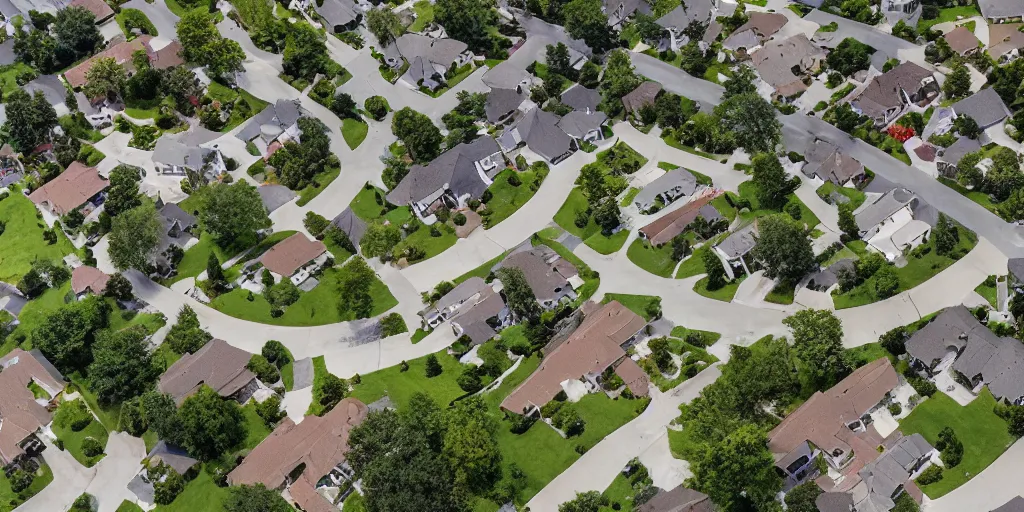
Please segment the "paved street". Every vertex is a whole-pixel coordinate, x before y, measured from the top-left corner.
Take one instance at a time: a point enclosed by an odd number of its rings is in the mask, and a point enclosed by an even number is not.
[[[1024,442],[1016,442],[992,464],[965,484],[939,499],[931,500],[926,499],[921,509],[925,512],[957,512],[994,510],[1016,496],[1024,494],[1024,472],[1020,468],[1020,464],[1024,457]]]

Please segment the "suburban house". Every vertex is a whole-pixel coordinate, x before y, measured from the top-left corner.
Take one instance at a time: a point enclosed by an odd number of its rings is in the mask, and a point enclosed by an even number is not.
[[[332,512],[338,510],[338,505],[353,490],[350,485],[345,493],[338,489],[355,475],[346,462],[350,431],[365,420],[369,411],[365,404],[354,398],[345,398],[324,416],[308,415],[296,424],[290,417],[285,419],[226,476],[227,482],[232,485],[262,485],[269,489],[284,491],[284,497],[306,512]]]
[[[400,79],[412,88],[425,87],[432,91],[443,87],[450,72],[465,65],[470,64],[473,59],[473,54],[465,43],[453,39],[432,37],[414,33],[406,33],[384,49],[385,61],[393,68],[400,69],[407,62],[409,67]]]
[[[47,75],[40,75],[23,86],[23,90],[33,97],[36,92],[42,92],[49,104],[53,106],[58,116],[68,115],[76,105],[66,105],[67,93],[67,89],[63,81],[57,75],[49,74]]]
[[[132,57],[135,52],[141,50],[145,51],[154,69],[164,69],[185,63],[180,55],[181,45],[177,41],[146,35],[142,35],[130,41],[118,43],[75,66],[64,73],[64,77],[71,87],[77,89],[85,85],[86,81],[86,74],[96,61],[101,58],[112,58],[119,64],[125,67],[129,75],[135,73]]]
[[[499,145],[490,136],[482,136],[468,143],[463,143],[445,152],[426,165],[414,165],[406,176],[387,194],[387,202],[396,205],[409,205],[418,217],[432,224],[434,212],[440,207],[455,208],[464,207],[471,199],[478,199],[491,184],[494,177],[506,167]]]
[[[557,126],[565,133],[574,139],[577,146],[582,147],[583,142],[590,143],[595,143],[605,139],[602,127],[609,123],[608,115],[599,111],[586,112],[580,111],[572,111],[565,115],[558,121]]]
[[[740,53],[751,53],[760,47],[783,27],[789,21],[784,15],[775,13],[751,12],[749,16],[749,20],[730,34],[722,43],[723,48]]]
[[[152,262],[158,276],[167,277],[173,273],[172,253],[181,253],[198,243],[198,238],[192,235],[192,231],[198,224],[196,217],[182,210],[177,204],[171,203],[164,204],[159,198],[157,202],[158,218],[162,226],[161,236]]]
[[[978,5],[983,16],[993,25],[1012,20],[1020,21],[1020,18],[1024,17],[1024,4],[1015,0],[978,0]]]
[[[713,247],[716,254],[722,262],[729,280],[737,277],[736,272],[741,268],[746,275],[751,273],[746,261],[746,256],[756,245],[758,230],[757,220],[733,232],[729,236]]]
[[[354,247],[358,250],[361,240],[367,229],[367,223],[362,219],[358,217],[349,206],[338,215],[330,223],[345,233]]]
[[[106,289],[110,276],[96,268],[91,266],[81,265],[72,270],[71,285],[72,291],[79,300],[90,294],[98,295],[102,295]]]
[[[582,308],[585,316],[578,328],[564,341],[544,356],[539,368],[501,402],[501,408],[516,414],[533,415],[563,390],[573,402],[590,392],[601,390],[602,376],[609,367],[620,377],[634,396],[648,396],[649,378],[638,365],[626,353],[622,346],[631,344],[646,328],[647,322],[617,301],[612,301],[604,305],[589,302]]]
[[[475,345],[493,338],[496,333],[495,329],[507,325],[508,313],[501,295],[489,284],[479,277],[472,277],[457,285],[454,289],[437,301],[420,312],[425,330],[431,330],[450,318],[455,336],[468,335]]]
[[[524,145],[531,151],[550,163],[555,164],[567,158],[578,149],[574,139],[567,134],[558,126],[559,118],[554,114],[544,111],[540,108],[533,108],[517,119],[498,137],[497,142],[506,153],[511,152]]]
[[[108,181],[101,176],[95,167],[89,167],[76,160],[62,173],[52,180],[32,192],[28,197],[39,209],[45,213],[58,218],[76,210],[80,212],[87,217],[102,205],[106,197],[105,191],[109,185]]]
[[[889,262],[901,257],[908,251],[922,244],[932,229],[928,222],[915,218],[914,204],[917,199],[913,193],[903,188],[895,188],[877,198],[874,202],[861,207],[854,216],[862,239],[867,243],[869,248],[882,254]]]
[[[967,137],[959,137],[953,144],[946,148],[939,150],[937,157],[935,161],[938,171],[944,176],[951,179],[955,179],[959,171],[958,164],[965,155],[981,150],[982,146],[977,139],[971,139]]]
[[[485,115],[487,122],[493,125],[502,125],[512,119],[514,115],[518,112],[521,106],[529,97],[520,85],[513,88],[492,88],[487,95],[485,106]]]
[[[678,168],[666,172],[645,186],[634,198],[634,203],[641,213],[649,212],[653,207],[661,209],[678,199],[687,196],[691,197],[705,190],[709,186],[698,183],[697,178],[688,170],[684,168]]]
[[[981,48],[982,44],[972,31],[962,25],[947,33],[943,37],[951,49],[963,58],[979,52]]]
[[[576,111],[588,113],[596,111],[601,101],[601,94],[595,89],[591,89],[575,84],[562,93],[559,99],[560,103],[569,107]]]
[[[669,491],[661,490],[647,502],[634,508],[635,512],[714,512],[716,508],[708,496],[692,489],[686,488],[681,484]]]
[[[810,81],[810,76],[818,72],[827,52],[821,48],[811,43],[803,33],[778,41],[768,42],[761,48],[751,54],[751,63],[762,80],[771,88],[770,97],[777,99],[786,99],[795,97],[807,89],[808,85],[804,81]]]
[[[1018,292],[1024,289],[1024,258],[1009,258],[1007,264],[1008,268],[1009,280],[1008,285],[1010,289]]]
[[[280,282],[283,278],[288,278],[294,285],[299,286],[312,277],[310,276],[325,265],[327,259],[331,257],[324,244],[318,240],[309,240],[304,233],[298,232],[273,246],[259,258],[259,262],[270,271],[276,282]]]
[[[45,447],[37,436],[52,420],[51,410],[56,406],[65,386],[65,378],[42,355],[38,350],[27,351],[17,348],[0,359],[0,397],[0,416],[3,420],[0,430],[0,461],[6,474],[19,468],[24,460],[40,453]],[[34,385],[45,393],[48,398],[37,398],[29,386]]]
[[[706,27],[710,31],[709,23],[712,23],[713,14],[717,9],[716,0],[687,0],[656,20],[656,23],[666,31],[668,37],[659,44],[658,50],[666,50],[677,51],[690,42],[689,36],[685,33],[689,27],[699,25]]]
[[[648,240],[652,245],[659,247],[669,242],[677,236],[685,232],[687,228],[696,218],[701,217],[709,223],[724,219],[715,207],[709,203],[718,196],[719,192],[706,188],[702,193],[678,208],[662,216],[639,230],[640,237]]]
[[[314,7],[317,13],[325,22],[325,28],[330,32],[336,34],[355,29],[359,24],[363,17],[363,13],[357,4],[351,0],[323,0],[319,1],[310,2]]]
[[[841,511],[890,511],[896,507],[895,500],[906,492],[919,506],[923,499],[923,494],[914,480],[938,453],[919,433],[904,438],[897,430],[897,435],[883,441],[877,448],[867,452],[857,452],[857,456],[842,473],[838,481],[834,481],[828,476],[819,477],[816,482],[825,492],[816,498],[816,507],[823,512]],[[858,443],[863,448],[869,448],[865,444]]]
[[[989,45],[987,51],[990,57],[997,61],[1000,64],[1004,64],[1014,60],[1019,57],[1021,49],[1024,49],[1024,34],[1019,30],[1024,24],[1018,23],[1008,23],[1006,24],[994,24],[989,26]]]
[[[956,116],[964,115],[973,119],[979,126],[983,130],[998,124],[1013,115],[996,91],[991,88],[985,88],[953,104],[951,108]]]
[[[571,301],[576,299],[575,289],[582,285],[583,281],[578,274],[578,269],[570,262],[562,257],[546,246],[541,245],[536,247],[522,247],[506,257],[498,266],[520,268],[536,298],[544,309],[551,309],[555,307],[563,300]]]
[[[161,439],[153,447],[146,456],[148,462],[127,485],[128,490],[134,494],[140,503],[151,505],[155,505],[155,493],[154,482],[149,477],[149,467],[155,467],[161,464],[165,465],[178,474],[184,476],[198,464],[198,460],[189,456],[185,450],[179,447],[169,445]]]
[[[922,5],[920,0],[882,0],[880,9],[888,23],[893,26],[902,20],[911,27],[916,26],[921,16],[922,10]]]
[[[153,152],[152,159],[157,173],[163,175],[186,176],[190,179],[212,181],[222,174],[227,172],[226,164],[219,149],[213,149],[191,144],[186,144],[176,139],[165,136],[158,139]]]
[[[833,471],[845,474],[851,470],[855,471],[864,464],[851,465],[855,456],[869,458],[878,454],[877,448],[884,441],[873,424],[870,414],[875,409],[886,406],[890,393],[900,384],[898,375],[887,358],[881,358],[856,370],[833,387],[823,392],[817,392],[768,433],[768,447],[775,460],[775,467],[785,481],[784,488],[788,489],[820,475],[816,462],[820,456]],[[828,474],[821,474],[822,479],[829,479]]]
[[[95,23],[98,25],[102,24],[114,16],[114,11],[104,0],[72,0],[68,6],[71,7],[81,7],[87,10],[95,16]]]
[[[625,21],[636,13],[650,14],[652,11],[651,5],[645,0],[602,0],[602,10],[606,15],[608,19],[608,24],[614,29],[621,29]]]
[[[279,99],[273,104],[267,106],[258,114],[248,121],[244,127],[236,134],[236,138],[244,142],[253,144],[264,158],[268,158],[279,148],[289,141],[299,142],[301,133],[297,123],[300,118],[308,115],[307,111],[301,107],[298,100],[286,99]]]
[[[987,386],[994,397],[998,400],[1017,405],[1024,405],[1024,345],[1013,337],[999,337],[981,323],[962,305],[945,310],[926,326],[913,334],[906,344],[912,367],[928,377],[932,377],[948,369],[952,371],[953,380],[967,388],[972,394],[977,395],[983,386]]]
[[[253,354],[232,346],[222,339],[212,339],[193,354],[186,353],[160,376],[157,387],[161,393],[170,394],[179,407],[187,398],[195,393],[203,386],[207,386],[224,398],[230,398],[244,405],[260,386],[260,382],[252,372],[246,368]]]
[[[855,111],[872,119],[876,127],[884,128],[904,114],[911,105],[924,106],[931,102],[939,94],[940,88],[932,72],[912,62],[908,61],[902,63],[886,72],[874,77],[871,81],[850,103]]]
[[[662,86],[659,82],[645,81],[633,90],[622,97],[622,102],[627,113],[635,116],[639,116],[641,109],[649,105],[654,105],[656,98],[662,91]]]
[[[828,181],[839,187],[858,184],[866,178],[865,168],[858,160],[840,150],[838,146],[818,138],[805,154],[806,162],[801,171],[809,178],[816,178],[822,182]]]

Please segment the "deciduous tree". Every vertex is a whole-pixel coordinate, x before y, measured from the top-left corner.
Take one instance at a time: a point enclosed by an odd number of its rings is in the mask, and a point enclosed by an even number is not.
[[[443,138],[439,130],[427,116],[407,107],[405,107],[395,113],[392,120],[392,131],[403,143],[409,151],[410,155],[418,162],[428,162],[439,156]]]
[[[784,320],[783,323],[792,329],[795,353],[809,371],[813,379],[822,389],[831,387],[852,371],[852,364],[847,356],[842,343],[843,330],[841,322],[831,311],[809,309],[800,311]]]
[[[86,73],[86,83],[84,90],[87,97],[94,98],[103,97],[111,101],[115,101],[122,95],[127,79],[127,74],[124,68],[111,57],[102,57],[97,59]]]
[[[77,57],[93,53],[103,39],[96,25],[96,18],[91,12],[83,7],[73,6],[58,10],[52,28],[58,46],[57,51],[69,53]]]
[[[521,320],[534,320],[540,317],[541,309],[535,295],[530,287],[522,270],[516,267],[503,267],[497,271],[496,276],[501,281],[509,309]]]
[[[139,186],[141,179],[140,169],[126,164],[120,164],[110,171],[109,180],[109,185],[107,189],[107,198],[104,204],[104,210],[112,217],[116,217],[122,213],[142,204]]]
[[[788,201],[788,196],[799,184],[798,180],[789,178],[775,154],[765,153],[755,155],[752,161],[752,181],[757,187],[757,198],[761,207],[780,211]]]
[[[765,266],[765,275],[770,278],[779,278],[788,283],[796,283],[808,273],[814,271],[817,265],[815,261],[811,244],[802,227],[780,215],[774,215],[758,219],[758,239],[753,251],[754,256]]]
[[[232,400],[225,400],[216,392],[204,385],[194,394],[184,400],[178,412],[182,429],[181,436],[182,445],[192,456],[202,460],[210,460],[218,457],[237,445],[245,439],[245,419],[237,403]]]
[[[569,35],[575,39],[581,39],[593,50],[598,53],[608,50],[613,46],[611,34],[608,24],[608,17],[604,11],[600,0],[571,0],[563,6],[562,11],[564,26]]]
[[[372,9],[366,12],[366,25],[368,29],[377,39],[383,48],[400,36],[405,32],[405,28],[398,16],[390,9],[385,7]]]
[[[64,305],[46,317],[33,333],[32,342],[53,365],[63,372],[67,373],[85,368],[92,359],[91,348],[97,330],[106,326],[109,307],[99,297],[91,296],[84,300]]]
[[[201,212],[200,221],[204,229],[213,236],[221,247],[245,247],[257,241],[257,231],[269,227],[271,223],[266,209],[255,187],[242,181],[230,185],[224,184],[213,185],[205,207]]]
[[[158,245],[162,228],[154,206],[150,202],[123,212],[113,219],[108,237],[108,254],[112,263],[118,270],[123,271],[130,269],[145,271],[150,267],[150,259]]]
[[[775,108],[757,94],[746,93],[730,97],[717,106],[714,111],[726,129],[734,132],[738,144],[749,152],[773,152],[782,137],[781,124],[777,118]]]
[[[754,425],[744,425],[731,433],[718,445],[706,449],[702,457],[690,462],[694,477],[687,481],[687,485],[708,495],[715,504],[728,511],[753,509],[757,510],[774,501],[774,497],[782,488],[782,481],[775,471],[774,459],[767,447],[767,440],[764,432]]]
[[[147,338],[148,334],[143,326],[134,326],[118,331],[101,331],[92,349],[93,361],[88,368],[91,390],[96,393],[100,403],[105,405],[118,403],[140,395],[155,382],[162,370],[154,361]]]

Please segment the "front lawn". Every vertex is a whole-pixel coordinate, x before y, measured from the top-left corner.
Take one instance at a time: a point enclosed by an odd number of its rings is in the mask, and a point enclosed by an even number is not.
[[[207,90],[207,95],[223,104],[234,103],[240,96],[248,106],[248,112],[244,112],[236,105],[232,111],[230,117],[225,125],[218,131],[222,133],[230,131],[238,126],[251,117],[262,111],[269,103],[252,95],[251,93],[240,88],[236,89],[232,89],[221,84],[215,81],[211,81]],[[173,0],[166,0],[169,7]],[[201,6],[205,10],[207,6]]]
[[[690,329],[683,326],[677,325],[670,331],[670,336],[686,341],[693,341],[688,339],[690,335],[696,335],[700,337],[702,341],[702,346],[710,346],[717,342],[721,338],[721,334],[716,332],[698,330],[694,329]]]
[[[630,187],[626,192],[619,204],[622,208],[628,207],[639,193],[640,189],[636,187]]]
[[[762,208],[757,196],[758,192],[758,186],[752,181],[745,181],[739,185],[740,198],[746,199],[750,202],[751,208],[749,212],[742,212],[739,214],[741,219],[748,222],[754,219],[768,215],[781,213],[779,211]],[[796,195],[795,193],[791,193],[788,197],[788,202],[783,207],[781,211],[786,212],[790,204],[796,204],[799,208],[800,212],[799,217],[789,217],[811,229],[821,222],[815,215]]]
[[[489,229],[510,216],[529,201],[540,187],[547,175],[548,171],[546,166],[521,172],[510,169],[506,169],[497,175],[488,190],[490,196],[486,202],[488,214],[483,217],[483,222],[485,229]],[[512,185],[508,180],[514,176],[519,180],[519,185]]]
[[[922,17],[918,22],[917,29],[918,33],[923,33],[936,24],[956,21],[960,18],[969,18],[982,15],[973,3],[971,5],[946,8],[941,9],[938,18],[927,20]]]
[[[712,364],[720,360],[702,348],[698,347],[677,339],[669,339],[669,351],[682,357],[680,362],[681,366],[676,366],[673,373],[678,372],[678,374],[672,377],[664,375],[658,368],[651,357],[643,358],[640,363],[652,381],[661,392],[666,392],[676,387],[690,378],[687,374],[694,371],[698,373]]]
[[[661,298],[654,296],[625,294],[611,293],[606,293],[601,304],[607,304],[613,300],[617,301],[634,313],[642,317],[647,321],[651,321],[653,317],[649,312],[649,309],[653,309],[656,304],[659,311],[660,307]]]
[[[382,218],[396,224],[401,225],[412,219],[412,213],[408,206],[395,207],[391,210],[387,207],[386,192],[370,184],[365,184],[349,205],[355,214],[365,221],[370,222]]]
[[[70,280],[60,287],[47,289],[43,294],[28,302],[22,310],[18,318],[19,324],[6,338],[0,348],[0,355],[8,353],[20,344],[24,347],[32,347],[32,335],[36,328],[53,312],[65,304],[65,297],[70,294],[71,284]]]
[[[900,422],[900,430],[908,436],[918,432],[933,445],[937,442],[939,432],[945,427],[951,427],[963,445],[964,450],[962,462],[954,468],[945,469],[941,481],[926,485],[917,484],[929,498],[936,499],[961,486],[996,460],[1016,440],[1008,433],[1007,423],[993,412],[996,401],[986,386],[977,398],[964,408],[942,392],[937,393],[917,406],[910,414]]]
[[[0,221],[6,226],[0,237],[0,281],[16,285],[23,275],[28,272],[34,260],[47,260],[60,263],[64,255],[77,252],[60,228],[55,229],[58,241],[54,244],[48,244],[43,238],[43,232],[47,229],[44,222],[37,218],[36,206],[16,187],[12,186],[6,199],[0,200]]]
[[[168,286],[187,277],[196,277],[206,270],[211,252],[215,254],[222,264],[241,252],[242,248],[225,249],[216,244],[211,235],[203,231],[199,237],[199,242],[187,250],[178,265],[176,275],[164,280],[164,285]]]
[[[578,187],[574,187],[565,201],[554,217],[555,222],[561,227],[570,233],[580,238],[590,247],[601,254],[611,254],[620,250],[628,235],[628,231],[624,229],[607,237],[601,232],[601,228],[594,220],[592,215],[588,217],[588,221],[585,227],[579,228],[575,223],[577,212],[588,210],[589,204],[586,197]]]
[[[328,187],[334,180],[340,176],[340,166],[335,167],[328,167],[322,172],[315,175],[311,183],[297,192],[298,198],[296,202],[297,206],[304,206],[316,197]]]
[[[0,90],[2,90],[2,95],[5,99],[11,93],[21,88],[17,82],[18,75],[26,75],[34,72],[33,67],[21,62],[14,62],[14,63],[0,67]]]
[[[945,185],[997,215],[1001,215],[997,204],[993,202],[990,195],[977,190],[968,189],[954,180],[940,176],[937,180]]]
[[[63,444],[64,448],[80,463],[86,467],[91,467],[104,457],[103,453],[92,456],[87,456],[83,448],[83,444],[87,438],[92,438],[98,441],[102,447],[106,446],[108,435],[107,429],[89,413],[89,424],[76,432],[72,427],[73,419],[78,411],[75,407],[76,403],[84,403],[77,400],[62,402],[54,416],[54,420],[51,426],[53,432]]]
[[[997,296],[998,298],[996,279],[1006,280],[1006,276],[999,277],[992,275],[987,278],[984,282],[975,288],[975,292],[976,292],[988,301],[988,302],[993,308],[997,307]]]
[[[354,150],[365,140],[368,132],[368,125],[361,120],[349,118],[345,118],[342,122],[342,135],[347,145]]]
[[[463,368],[459,361],[445,351],[434,354],[444,370],[441,374],[428,379],[425,374],[425,357],[407,361],[409,369],[403,372],[400,365],[391,367],[361,376],[361,382],[353,387],[349,395],[369,404],[387,395],[399,409],[407,406],[412,396],[417,393],[424,392],[444,408],[455,399],[465,394],[456,382]]]
[[[831,181],[827,181],[816,190],[817,195],[824,199],[828,198],[834,191],[850,199],[847,204],[851,207],[851,211],[854,211],[864,203],[867,194],[855,188],[835,186]]]
[[[409,32],[419,32],[423,30],[433,21],[434,15],[434,4],[426,0],[421,0],[413,3],[413,11],[416,15],[415,19],[408,27]]]
[[[722,288],[715,290],[707,290],[707,277],[702,278],[694,285],[693,290],[699,294],[705,297],[726,302],[731,302],[735,295],[739,285],[747,276],[745,275],[741,277],[725,284]]]
[[[177,496],[173,502],[167,505],[160,505],[155,508],[155,512],[193,512],[197,511],[212,512],[221,512],[225,510],[223,503],[228,497],[230,492],[228,487],[217,486],[212,477],[203,465],[195,478],[187,483],[183,491]]]
[[[134,503],[127,500],[124,500],[118,507],[115,512],[144,512],[143,509]]]
[[[678,263],[671,257],[672,253],[672,243],[663,244],[660,248],[654,246],[644,239],[637,238],[630,245],[627,251],[627,256],[631,262],[648,272],[657,275],[661,277],[670,278]]]
[[[662,137],[664,142],[671,147],[702,157],[717,161],[719,157],[715,155],[696,149],[692,146],[684,144],[678,140],[672,131],[666,131]]]
[[[15,493],[11,487],[10,480],[2,473],[0,473],[0,512],[10,512],[39,492],[53,481],[53,475],[51,470],[43,460],[39,458],[40,465],[31,484],[19,493]]]
[[[780,283],[774,287],[764,299],[767,302],[784,305],[788,305],[793,304],[795,292],[795,287],[784,283]]]
[[[430,227],[421,225],[415,232],[411,233],[399,242],[393,249],[393,254],[400,254],[407,247],[414,246],[423,250],[425,254],[423,258],[408,262],[411,264],[419,263],[440,254],[455,244],[458,240],[454,228],[447,224],[438,222],[434,224],[440,232],[441,236],[432,236]]]

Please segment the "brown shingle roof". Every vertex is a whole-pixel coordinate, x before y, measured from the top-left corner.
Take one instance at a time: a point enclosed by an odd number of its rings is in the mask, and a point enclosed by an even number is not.
[[[302,266],[326,252],[326,247],[321,241],[309,240],[303,233],[296,233],[275,245],[259,259],[267,269],[281,276],[288,277],[295,273]]]
[[[32,354],[19,348],[0,359],[0,365],[3,369],[0,373],[0,436],[0,460],[6,465],[25,452],[19,445],[27,437],[51,421],[52,417],[45,407],[37,402],[32,392],[28,388],[29,383],[34,381],[48,391],[57,394],[63,389],[64,384],[56,379]]]
[[[113,9],[103,0],[72,0],[69,6],[72,7],[83,7],[94,15],[97,23],[101,22],[114,15]]]
[[[720,193],[710,193],[696,198],[677,209],[672,211],[640,229],[641,233],[653,244],[657,246],[665,244],[684,231],[690,223],[696,219],[701,208],[710,203]]]
[[[88,167],[77,161],[71,164],[66,170],[54,179],[31,193],[28,197],[36,204],[47,208],[56,215],[63,215],[81,206],[98,193],[107,188],[108,182],[100,176],[95,167]]]
[[[181,46],[178,41],[172,41],[158,50],[153,50],[153,35],[142,35],[131,41],[123,42],[117,44],[79,64],[65,72],[64,77],[73,88],[83,87],[86,82],[86,75],[98,58],[114,58],[117,63],[122,65],[129,71],[133,71],[132,55],[139,50],[145,50],[153,67],[157,69],[162,69],[181,64],[185,61],[180,57]]]
[[[637,113],[643,107],[649,104],[653,104],[657,96],[662,90],[661,84],[657,82],[645,81],[634,90],[622,97],[623,104],[628,113]]]
[[[107,286],[110,276],[94,267],[82,265],[74,269],[72,273],[72,290],[76,295],[87,291],[96,294],[102,294]]]
[[[1019,23],[1012,24],[994,24],[989,26],[989,47],[988,52],[992,58],[997,59],[1015,49],[1019,49],[1024,48],[1024,34],[1019,30],[1023,24]]]
[[[561,382],[577,379],[589,373],[600,373],[627,355],[620,346],[645,325],[646,321],[615,300],[587,315],[578,328],[561,344],[544,357],[539,368],[532,374],[502,402],[501,407],[512,412],[521,413],[533,406],[540,407],[547,403],[562,390]],[[627,368],[622,371],[639,385],[642,381]],[[642,396],[647,395],[647,388],[630,388],[632,393]]]
[[[636,508],[636,512],[712,512],[714,507],[708,496],[695,490],[680,485],[668,491],[661,491],[648,501]]]
[[[875,77],[861,93],[853,101],[865,114],[874,117],[881,117],[887,109],[901,106],[903,101],[900,91],[917,92],[924,79],[933,76],[932,72],[910,61],[906,61],[886,72]]]
[[[251,358],[251,354],[235,347],[220,339],[213,339],[193,354],[185,354],[161,375],[158,385],[159,391],[172,395],[178,405],[205,385],[217,392],[221,397],[230,397],[257,377],[245,367]]]
[[[555,289],[563,289],[568,286],[567,280],[573,276],[578,275],[578,269],[570,262],[559,256],[550,249],[544,246],[540,246],[527,250],[511,254],[501,263],[501,267],[513,267],[521,269],[525,278],[536,298],[541,302],[551,300],[560,295]]]
[[[969,30],[963,26],[959,26],[944,35],[944,38],[952,50],[963,56],[969,51],[979,48],[980,40]]]

